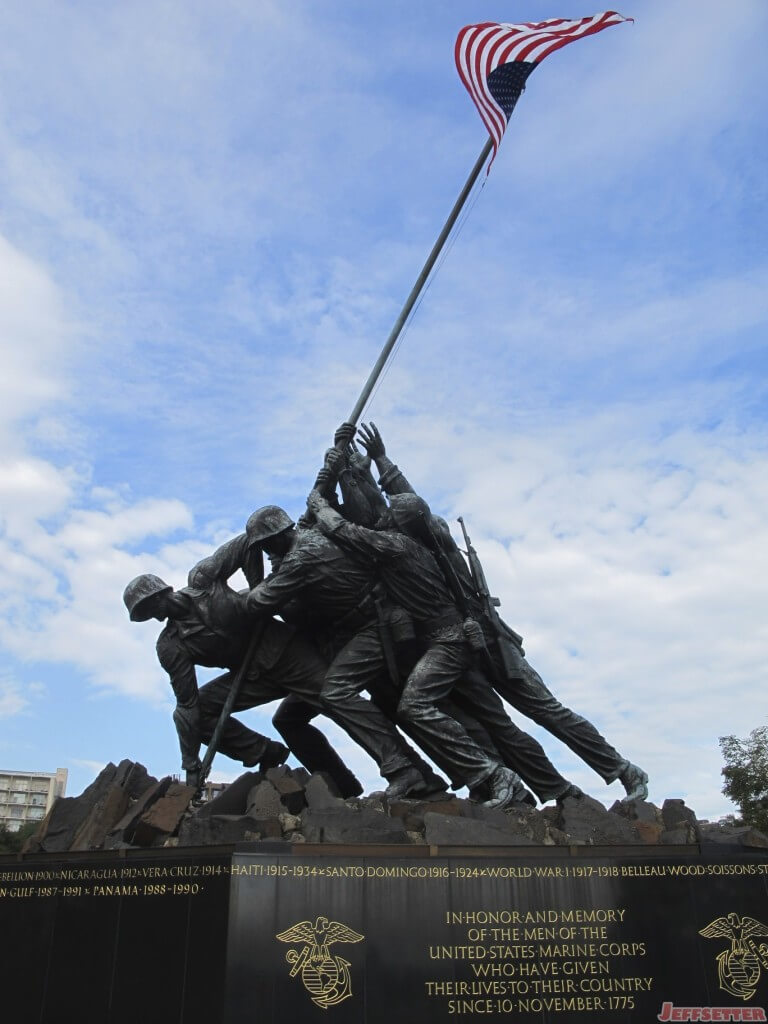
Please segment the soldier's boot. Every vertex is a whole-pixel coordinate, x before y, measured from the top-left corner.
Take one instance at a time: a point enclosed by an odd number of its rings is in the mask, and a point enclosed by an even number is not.
[[[341,798],[345,799],[360,796],[364,793],[364,788],[355,775],[349,770],[337,771],[331,776],[337,787]]]
[[[648,775],[638,766],[627,761],[625,766],[619,776],[619,779],[624,787],[627,795],[622,799],[622,803],[627,803],[633,800],[645,800],[648,796]]]
[[[420,771],[414,767],[405,767],[395,772],[389,780],[389,784],[385,791],[385,795],[389,800],[393,800],[425,794],[426,785],[424,777]]]
[[[583,797],[583,792],[579,787],[572,783],[568,782],[560,791],[552,795],[540,795],[539,798],[542,804],[554,800],[559,803],[568,798],[574,798],[578,799]],[[487,780],[479,786],[470,789],[469,796],[470,799],[477,802],[484,802],[488,797],[488,783]],[[526,799],[523,801],[530,804],[530,800]],[[528,793],[529,798],[534,794]]]
[[[535,808],[537,802],[533,794],[528,791],[517,774],[505,767],[499,765],[487,781],[489,798],[484,802],[484,806],[494,808],[503,808],[513,803],[523,803]]]
[[[433,796],[437,794],[445,793],[449,787],[449,783],[435,772],[430,769],[428,771],[422,772],[423,788],[419,790],[417,796],[422,797]]]
[[[290,754],[289,748],[280,742],[272,740],[267,740],[266,744],[267,745],[251,756],[247,756],[243,758],[243,762],[244,767],[253,767],[257,766],[260,771],[265,771],[272,767],[275,767],[284,763]]]
[[[278,741],[270,740],[259,762],[259,770],[263,772],[273,767],[283,764],[287,759],[290,754],[289,748]]]
[[[559,794],[555,798],[557,803],[560,803],[566,799],[571,798],[579,799],[583,797],[583,791],[577,786],[575,784],[569,783],[567,787]]]

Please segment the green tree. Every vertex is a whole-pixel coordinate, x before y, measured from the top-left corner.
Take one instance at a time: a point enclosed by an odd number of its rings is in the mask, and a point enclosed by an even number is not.
[[[768,725],[754,729],[745,740],[732,735],[721,737],[719,743],[725,762],[722,772],[725,782],[721,791],[739,806],[742,822],[768,834]]]
[[[11,831],[4,824],[0,824],[0,853],[14,853],[20,851],[26,839],[37,831],[40,822],[35,821],[28,822],[21,826],[18,831]]]

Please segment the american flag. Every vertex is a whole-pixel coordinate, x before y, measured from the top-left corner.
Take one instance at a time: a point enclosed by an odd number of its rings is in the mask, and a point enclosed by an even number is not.
[[[528,76],[537,64],[550,54],[573,41],[624,21],[633,21],[612,11],[608,11],[578,20],[552,19],[536,23],[511,24],[483,23],[466,26],[459,31],[455,47],[455,59],[458,72],[476,106],[493,142],[493,161],[515,105],[524,88]]]

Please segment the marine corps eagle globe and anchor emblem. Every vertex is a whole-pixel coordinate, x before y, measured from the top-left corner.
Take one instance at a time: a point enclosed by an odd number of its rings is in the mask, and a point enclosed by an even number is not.
[[[736,913],[730,913],[725,916],[717,918],[698,933],[707,938],[722,938],[730,941],[730,949],[723,950],[717,957],[719,985],[722,989],[746,1001],[753,997],[763,969],[768,970],[768,945],[764,942],[757,944],[754,937],[768,937],[768,927],[757,920],[747,916],[741,917]]]
[[[313,923],[308,920],[298,923],[276,936],[279,941],[303,945],[302,950],[291,950],[286,953],[286,961],[291,965],[290,976],[294,977],[300,973],[302,981],[313,1002],[324,1009],[337,1005],[352,995],[350,968],[351,964],[340,956],[331,955],[329,946],[337,942],[358,943],[365,937],[340,922],[331,921],[321,915]]]

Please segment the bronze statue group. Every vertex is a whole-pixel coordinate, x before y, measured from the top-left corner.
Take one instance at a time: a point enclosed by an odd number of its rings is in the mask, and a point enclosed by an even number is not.
[[[503,701],[556,736],[609,783],[621,780],[628,800],[647,797],[647,774],[619,754],[588,721],[560,703],[525,659],[520,637],[498,617],[471,544],[469,565],[443,520],[433,514],[388,455],[376,425],[356,427],[345,423],[337,431],[298,524],[281,508],[268,504],[252,514],[243,531],[193,567],[184,589],[176,591],[156,575],[142,574],[127,585],[123,598],[133,621],[166,621],[157,643],[157,655],[170,680],[177,702],[174,716],[188,785],[200,785],[200,747],[218,733],[218,750],[247,767],[265,769],[280,764],[292,753],[310,772],[327,772],[343,798],[362,794],[362,786],[314,722],[319,715],[331,719],[373,758],[386,782],[387,798],[418,798],[467,786],[470,798],[494,807],[578,797],[581,792],[557,771],[540,744],[511,721]],[[236,680],[233,712],[281,700],[272,721],[284,744],[259,734],[226,713],[225,703]],[[222,675],[198,687],[196,665],[225,669]],[[237,592],[228,581],[241,569],[249,588]],[[264,553],[272,570],[264,579]]]

